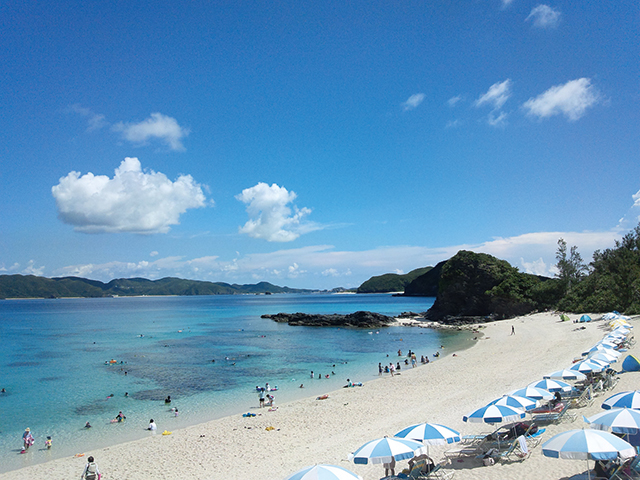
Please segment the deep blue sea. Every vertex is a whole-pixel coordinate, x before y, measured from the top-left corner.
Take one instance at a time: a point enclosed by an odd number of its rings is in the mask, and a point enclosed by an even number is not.
[[[259,405],[255,385],[277,385],[276,404],[297,398],[318,395],[340,388],[347,380],[366,382],[378,376],[377,362],[398,361],[397,350],[432,356],[442,344],[449,350],[469,346],[469,335],[406,327],[391,327],[374,331],[333,328],[293,327],[259,317],[268,312],[349,313],[364,309],[394,316],[404,311],[424,312],[432,305],[434,299],[385,295],[309,295],[154,297],[0,301],[0,387],[7,391],[0,394],[0,472],[146,436],[149,418],[154,418],[161,432],[255,409]],[[37,441],[27,454],[20,455],[21,435],[29,426]],[[128,419],[122,423],[110,423],[121,410]],[[43,447],[47,435],[53,438],[52,450]],[[172,405],[165,405],[164,398],[171,395]],[[179,408],[177,418],[169,407]],[[88,420],[93,428],[82,428]]]

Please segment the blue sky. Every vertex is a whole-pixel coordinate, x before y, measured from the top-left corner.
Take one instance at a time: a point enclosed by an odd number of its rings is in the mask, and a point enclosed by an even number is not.
[[[445,260],[462,248],[493,254],[528,272],[552,275],[557,240],[562,236],[589,261],[593,250],[606,248],[637,224],[640,211],[639,127],[640,123],[639,10],[637,3],[504,0],[373,2],[208,2],[30,2],[7,0],[0,5],[2,81],[0,85],[0,274],[75,275],[106,281],[122,277],[179,277],[235,283],[270,282],[299,288],[355,287],[372,275],[410,270]]]

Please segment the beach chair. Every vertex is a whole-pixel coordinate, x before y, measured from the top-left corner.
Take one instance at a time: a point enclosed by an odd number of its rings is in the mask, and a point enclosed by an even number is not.
[[[452,458],[456,458],[468,456],[476,457],[480,454],[482,454],[483,450],[479,445],[460,445],[460,446],[450,449],[444,452],[445,457],[449,462]]]
[[[540,428],[535,432],[537,433],[532,434],[526,433],[525,436],[526,439],[528,444],[529,444],[530,448],[534,448],[538,446],[540,443],[542,439],[542,434],[547,430],[544,428]]]
[[[577,415],[568,413],[569,403],[566,403],[561,411],[559,412],[535,415],[533,416],[532,421],[536,423],[551,423],[558,424],[566,419],[571,422],[575,421]]]
[[[581,395],[576,398],[572,399],[569,403],[570,408],[579,408],[586,407],[592,405],[594,401],[594,397],[593,392],[591,385],[585,389],[581,394]]]
[[[496,460],[504,461],[509,460],[513,460],[524,461],[530,454],[530,453],[525,437],[521,435],[511,443],[507,449],[501,452],[491,455]]]
[[[432,471],[427,474],[421,475],[417,480],[450,480],[454,475],[454,471],[447,471],[443,470],[443,464],[438,464]]]

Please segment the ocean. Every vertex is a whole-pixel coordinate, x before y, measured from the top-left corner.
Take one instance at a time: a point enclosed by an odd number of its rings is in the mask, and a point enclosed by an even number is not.
[[[378,364],[401,361],[396,352],[412,350],[433,360],[441,345],[448,351],[468,347],[472,342],[466,333],[407,327],[392,327],[370,330],[319,327],[293,327],[259,317],[267,313],[350,313],[363,309],[393,316],[405,311],[424,312],[433,304],[433,298],[380,295],[318,294],[314,295],[267,295],[113,298],[0,301],[0,387],[7,391],[0,394],[0,472],[148,436],[147,426],[151,417],[158,423],[158,433],[256,409],[259,404],[255,386],[278,386],[275,404],[307,396],[317,396],[344,386],[348,377],[355,382],[366,382],[378,377]],[[22,433],[29,426],[37,441],[27,454],[20,454]],[[120,410],[127,418],[123,423],[111,423]],[[50,451],[43,446],[47,436],[53,437]],[[170,395],[173,402],[168,406],[163,400]],[[170,407],[179,409],[177,417]],[[93,428],[83,428],[88,421]]]

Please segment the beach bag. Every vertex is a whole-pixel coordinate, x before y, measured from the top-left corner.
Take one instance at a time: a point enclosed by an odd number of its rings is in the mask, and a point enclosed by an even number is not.
[[[88,464],[84,478],[87,480],[98,480],[97,469],[97,465],[93,462]]]

